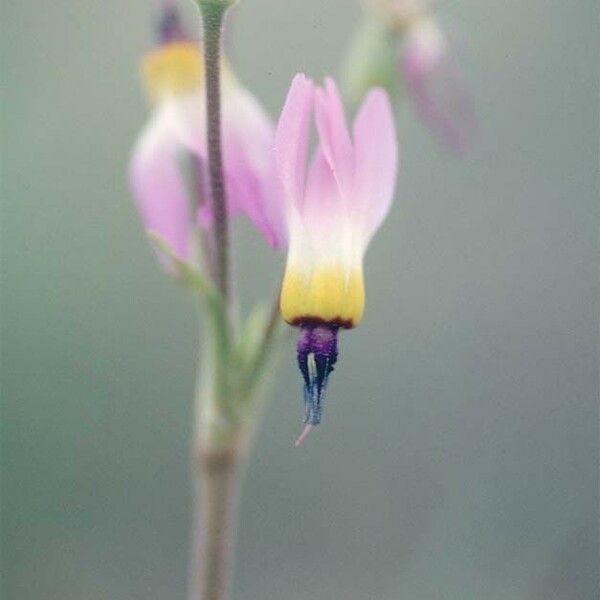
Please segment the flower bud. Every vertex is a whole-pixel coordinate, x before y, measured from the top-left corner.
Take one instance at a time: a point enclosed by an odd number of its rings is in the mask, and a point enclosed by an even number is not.
[[[342,78],[347,97],[356,106],[371,87],[381,87],[394,94],[396,83],[396,74],[394,38],[386,24],[379,18],[369,12],[365,12],[351,40],[343,66]]]

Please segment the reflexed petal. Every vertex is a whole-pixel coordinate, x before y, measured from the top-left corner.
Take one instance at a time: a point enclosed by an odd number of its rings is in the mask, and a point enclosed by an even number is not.
[[[346,123],[343,105],[336,85],[332,79],[326,78],[325,87],[317,89],[315,99],[315,114],[320,143],[325,156],[329,163],[341,190],[346,197],[351,196],[353,183],[352,176],[354,164],[353,148]]]
[[[279,248],[285,245],[286,233],[282,226],[281,220],[275,200],[278,195],[280,200],[283,194],[276,187],[276,174],[274,168],[267,168],[263,171],[256,172],[250,156],[247,155],[244,140],[232,136],[224,140],[225,149],[225,173],[227,192],[228,212],[233,216],[243,213],[248,217],[255,227],[265,238],[271,247]]]
[[[340,191],[332,170],[321,147],[319,147],[316,152],[310,168],[307,180],[306,198],[302,210],[302,216],[305,223],[310,230],[315,232],[317,236],[327,235],[328,238],[335,233],[341,217],[345,217],[346,208],[340,196]]]
[[[388,212],[393,198],[397,170],[398,154],[393,115],[389,100],[385,92],[380,89],[373,89],[367,96],[359,110],[354,122],[353,131],[356,165],[354,198],[357,205],[350,208],[364,223],[366,243],[381,224]]]
[[[305,235],[310,244],[312,258],[319,264],[334,265],[342,269],[340,273],[348,274],[346,270],[353,264],[353,256],[362,255],[362,236],[355,237],[356,230],[351,223],[353,217],[350,213],[352,208],[344,198],[328,161],[322,148],[318,148],[311,165],[308,177],[305,202],[302,208],[301,218],[305,228]]]
[[[286,244],[286,229],[283,219],[283,192],[280,186],[276,171],[274,144],[275,131],[270,119],[252,95],[239,87],[224,96],[223,137],[223,147],[226,176],[229,184],[228,195],[231,213],[244,212],[273,248],[279,248]]]
[[[184,261],[190,260],[190,220],[189,207],[185,184],[182,178],[177,159],[178,144],[169,125],[168,118],[161,110],[156,111],[135,147],[130,168],[130,178],[135,201],[146,230],[155,232],[167,243],[178,258]]]
[[[276,131],[275,144],[276,157],[279,176],[288,200],[296,204],[301,203],[304,193],[306,165],[306,155],[308,146],[311,111],[313,106],[314,90],[314,83],[303,74],[299,74],[294,77],[283,108]]]
[[[245,214],[273,248],[279,248],[285,245],[286,237],[282,214],[282,195],[275,170],[274,143],[274,128],[268,117],[253,96],[236,83],[230,83],[224,90],[222,106],[223,116],[223,158],[228,210],[232,216]],[[212,212],[209,200],[210,188],[208,180],[204,97],[199,92],[172,100],[168,103],[171,120],[178,140],[182,147],[198,158],[204,196],[198,215],[198,221],[201,227],[206,229],[212,226]]]
[[[168,115],[170,125],[179,144],[195,156],[203,160],[207,159],[206,138],[206,111],[204,94],[199,91],[170,98],[163,102],[163,109]]]
[[[310,168],[304,190],[304,160],[308,135],[306,112],[310,112],[310,103],[301,110],[290,111],[290,104],[297,107],[299,93],[290,91],[278,133],[297,132],[290,136],[296,147],[284,154],[278,165],[288,189],[294,190],[294,208],[286,213],[290,234],[288,256],[281,294],[281,309],[284,319],[290,323],[303,326],[311,322],[327,323],[336,328],[356,326],[363,315],[365,300],[362,262],[365,249],[370,237],[386,215],[392,198],[396,171],[397,149],[391,107],[383,90],[375,90],[369,93],[354,123],[354,146],[347,129],[342,103],[334,83],[329,79],[324,89],[316,89],[315,107],[319,144]],[[299,161],[297,149],[298,130],[302,131],[302,145]],[[303,170],[299,186],[294,168]],[[278,141],[283,145],[287,141],[285,135],[278,135]]]
[[[437,134],[441,141],[455,151],[463,151],[473,144],[477,136],[477,125],[473,103],[459,71],[449,55],[445,38],[435,23],[427,21],[416,25],[409,32],[403,48],[402,61],[409,96],[425,123]]]

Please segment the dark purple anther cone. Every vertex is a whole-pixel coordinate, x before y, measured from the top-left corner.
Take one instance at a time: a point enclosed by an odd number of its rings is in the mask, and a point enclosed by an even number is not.
[[[174,42],[190,40],[189,39],[182,26],[178,9],[174,3],[166,3],[162,13],[158,26],[158,38],[160,44],[166,44]]]
[[[329,375],[333,370],[338,356],[337,341],[338,326],[320,323],[316,324],[304,323],[300,328],[300,334],[297,347],[298,364],[304,379],[304,391],[305,413],[304,423],[311,425],[318,425],[321,419],[322,405],[326,390]]]

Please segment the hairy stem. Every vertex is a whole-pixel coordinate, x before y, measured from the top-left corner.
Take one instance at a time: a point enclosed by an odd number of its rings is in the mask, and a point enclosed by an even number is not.
[[[209,181],[211,193],[214,222],[215,256],[215,275],[216,283],[226,303],[229,301],[230,288],[229,241],[229,223],[227,211],[227,202],[223,170],[221,124],[221,43],[223,20],[228,5],[218,2],[200,2],[203,25],[203,36],[205,71],[207,138]]]

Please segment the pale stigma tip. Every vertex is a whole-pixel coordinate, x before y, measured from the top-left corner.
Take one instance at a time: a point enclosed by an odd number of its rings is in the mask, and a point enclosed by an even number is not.
[[[301,446],[310,432],[312,430],[313,426],[312,424],[306,424],[300,435],[295,442],[294,445],[297,448]]]

